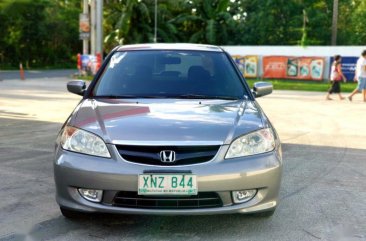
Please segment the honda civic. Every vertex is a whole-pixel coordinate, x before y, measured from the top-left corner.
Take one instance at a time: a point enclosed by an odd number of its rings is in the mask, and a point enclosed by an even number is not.
[[[251,89],[231,57],[223,48],[209,45],[183,44],[141,44],[116,47],[107,57],[92,82],[88,85],[79,79],[66,84],[69,91],[83,97],[62,127],[57,137],[53,162],[56,188],[56,199],[64,217],[73,218],[90,213],[106,213],[156,215],[201,215],[238,213],[271,216],[277,208],[282,169],[282,157],[280,140],[273,126],[257,102],[256,98],[272,93],[272,84],[265,82],[256,82]]]

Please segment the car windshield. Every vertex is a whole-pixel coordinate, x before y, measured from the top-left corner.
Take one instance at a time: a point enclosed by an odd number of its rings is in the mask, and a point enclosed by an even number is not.
[[[170,50],[168,51],[158,50],[140,50],[136,51],[115,52],[109,62],[92,92],[94,97],[119,98],[170,98],[213,99],[240,99],[247,94],[243,84],[232,64],[223,52]]]

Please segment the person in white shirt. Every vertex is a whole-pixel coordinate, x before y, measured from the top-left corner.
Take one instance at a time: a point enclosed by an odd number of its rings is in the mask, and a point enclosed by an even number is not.
[[[358,82],[358,86],[357,87],[351,94],[348,98],[351,102],[352,100],[352,98],[355,94],[363,92],[362,93],[364,102],[366,102],[366,50],[364,50],[361,55],[361,56],[358,60],[356,66],[355,76],[354,80]]]

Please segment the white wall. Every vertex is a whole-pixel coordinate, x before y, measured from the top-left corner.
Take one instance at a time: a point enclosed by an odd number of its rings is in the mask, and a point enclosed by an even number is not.
[[[295,46],[222,46],[222,48],[232,55],[257,55],[264,56],[275,55],[294,56],[329,57],[338,54],[342,56],[360,56],[362,51],[366,48],[366,46],[311,46],[307,47]]]
[[[311,46],[307,47],[295,46],[220,46],[231,55],[255,55],[259,56],[258,61],[258,77],[262,77],[263,72],[262,67],[262,56],[273,56],[277,55],[282,56],[296,56],[319,57],[325,57],[325,70],[323,74],[323,79],[329,79],[329,71],[330,65],[329,61],[331,56],[338,55],[352,57],[356,57],[360,56],[362,51],[366,49],[366,46]]]

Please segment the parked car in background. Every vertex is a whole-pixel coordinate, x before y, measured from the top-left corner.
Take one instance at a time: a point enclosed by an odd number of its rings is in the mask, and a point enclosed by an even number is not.
[[[274,128],[254,98],[272,93],[272,84],[260,82],[251,90],[229,55],[220,47],[206,45],[184,44],[143,44],[119,46],[111,52],[95,78],[87,88],[83,81],[71,81],[67,86],[69,91],[84,97],[64,124],[58,136],[55,149],[54,172],[56,187],[56,198],[63,215],[70,218],[76,217],[81,213],[92,213],[96,212],[130,214],[183,215],[205,214],[248,213],[271,216],[277,206],[282,170],[281,146],[279,138]]]

